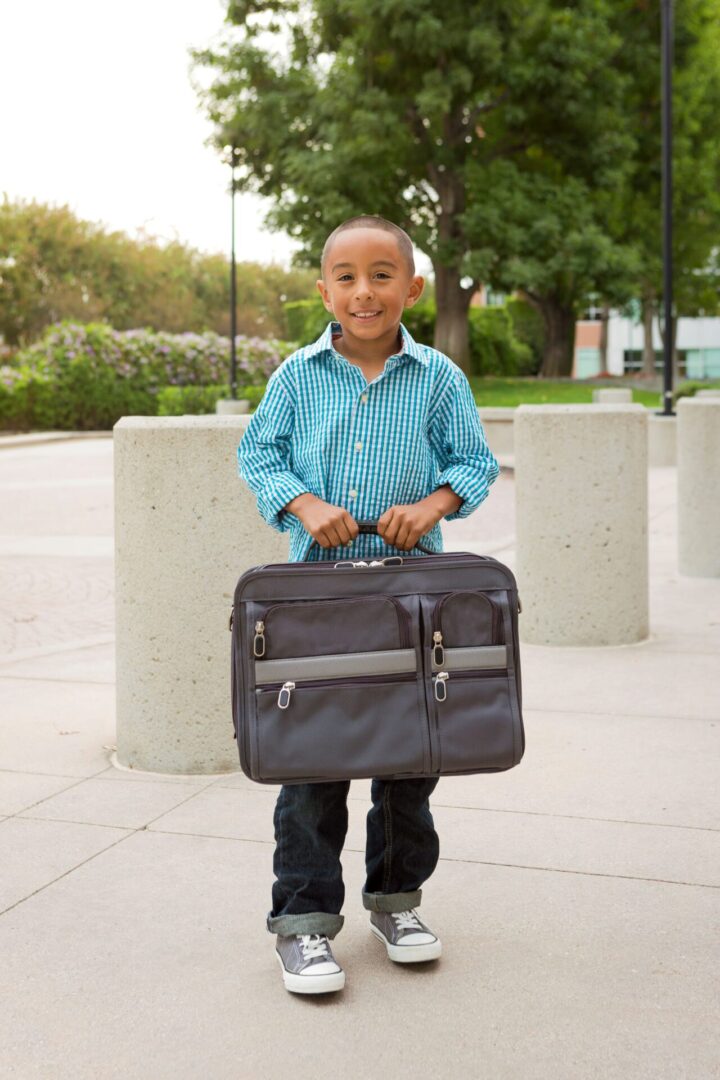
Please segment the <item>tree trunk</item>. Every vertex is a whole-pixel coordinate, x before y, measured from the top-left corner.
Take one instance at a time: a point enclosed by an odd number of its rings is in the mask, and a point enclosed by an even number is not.
[[[437,312],[435,327],[434,347],[449,356],[468,376],[471,372],[469,345],[468,316],[470,302],[474,289],[461,287],[459,271],[455,268],[444,266],[434,260],[433,265],[434,269]]]
[[[652,331],[655,312],[655,302],[653,297],[649,295],[644,295],[641,302],[642,306],[643,338],[643,355],[642,376],[647,377],[654,377],[656,373]]]
[[[576,315],[574,308],[561,302],[552,296],[530,298],[543,315],[546,329],[546,338],[540,375],[547,378],[570,377],[573,369]]]
[[[602,307],[600,335],[600,369],[604,374],[608,369],[607,363],[608,343],[608,326],[610,311],[610,304],[604,303]]]

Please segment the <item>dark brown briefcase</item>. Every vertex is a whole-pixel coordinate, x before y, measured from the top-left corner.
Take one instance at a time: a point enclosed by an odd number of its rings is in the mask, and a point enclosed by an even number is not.
[[[506,771],[519,763],[524,753],[518,625],[519,597],[511,569],[492,557],[465,553],[429,553],[421,557],[411,553],[376,559],[280,563],[251,567],[237,582],[230,619],[232,715],[242,771],[258,783],[295,783],[373,777],[396,778]],[[377,522],[358,522],[361,532],[377,533]]]

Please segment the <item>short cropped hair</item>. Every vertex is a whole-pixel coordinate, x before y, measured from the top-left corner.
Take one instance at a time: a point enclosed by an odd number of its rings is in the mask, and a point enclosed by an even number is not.
[[[401,257],[405,262],[411,275],[415,276],[415,267],[412,241],[404,230],[392,222],[377,215],[358,215],[343,222],[333,230],[326,240],[323,249],[321,260],[321,276],[325,277],[328,256],[334,240],[338,234],[348,229],[361,228],[377,228],[394,234],[396,238]]]

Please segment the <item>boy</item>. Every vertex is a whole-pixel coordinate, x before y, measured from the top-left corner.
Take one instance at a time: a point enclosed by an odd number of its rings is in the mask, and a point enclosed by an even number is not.
[[[413,306],[423,293],[424,279],[415,273],[411,239],[401,228],[378,216],[362,215],[339,224],[325,242],[317,287],[333,319],[319,339],[288,356],[269,379],[266,392],[248,425],[237,452],[239,473],[256,496],[259,512],[272,527],[291,534],[290,560],[372,558],[412,551],[418,541],[438,552],[443,550],[439,521],[466,517],[481,504],[500,469],[486,442],[467,378],[451,359],[430,347],[416,343],[401,322],[403,310]],[[267,928],[277,936],[276,951],[287,990],[315,994],[343,988],[345,976],[328,943],[341,930],[344,893],[340,857],[346,833],[349,781],[282,786],[275,811],[275,879]],[[402,963],[436,959],[442,943],[417,916],[422,884],[434,871],[440,850],[428,802],[438,778],[373,781],[367,822],[366,879],[361,898],[370,915],[370,930],[382,941],[391,960]],[[357,520],[378,520],[378,534],[359,534]]]

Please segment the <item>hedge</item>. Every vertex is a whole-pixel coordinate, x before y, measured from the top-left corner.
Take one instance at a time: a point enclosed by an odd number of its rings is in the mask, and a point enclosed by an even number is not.
[[[492,307],[473,307],[469,309],[470,374],[480,375],[516,376],[533,375],[540,369],[544,336],[541,317],[526,301],[514,300],[504,306]],[[307,343],[317,340],[332,318],[319,297],[306,300],[296,301],[284,304],[292,339]],[[402,320],[413,337],[419,342],[433,344],[436,316],[435,301],[421,301],[417,305],[404,311]]]
[[[122,415],[158,415],[158,399],[165,386],[197,389],[229,386],[230,340],[213,333],[176,335],[142,329],[119,332],[102,323],[84,325],[65,321],[50,328],[38,343],[17,353],[11,363],[0,366],[0,428],[15,430],[109,430]],[[243,397],[243,387],[264,384],[271,373],[295,347],[294,343],[270,339],[237,337],[238,395]]]

